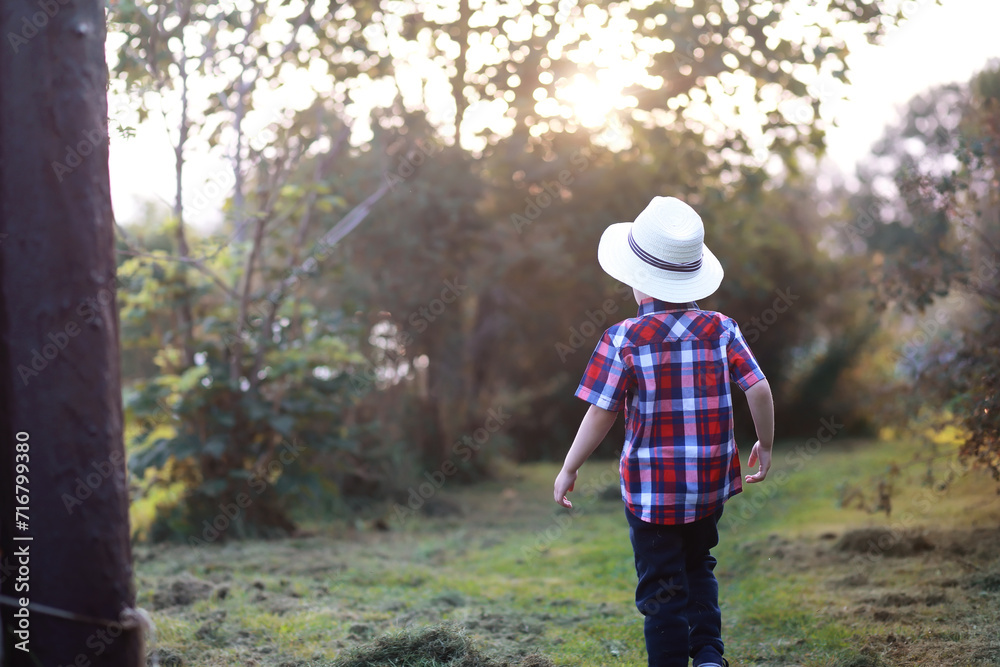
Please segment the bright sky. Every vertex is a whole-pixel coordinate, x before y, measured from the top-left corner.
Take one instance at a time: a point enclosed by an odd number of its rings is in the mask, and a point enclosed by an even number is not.
[[[914,95],[934,85],[956,81],[965,82],[992,58],[1000,58],[1000,41],[992,31],[1000,22],[1000,3],[996,0],[946,0],[938,7],[929,0],[904,0],[902,4],[909,21],[886,37],[882,45],[854,44],[849,61],[851,84],[847,91],[848,99],[831,108],[838,126],[828,132],[828,153],[831,163],[850,180],[857,162],[864,158],[887,124],[898,118],[899,109]],[[117,219],[126,225],[140,217],[144,201],[172,202],[174,190],[173,154],[162,117],[155,115],[137,128],[134,138],[126,139],[113,130],[110,162],[112,193]],[[206,226],[219,219],[221,205],[230,192],[233,181],[230,164],[219,153],[188,161],[186,183],[186,213],[193,223]],[[628,99],[608,100],[608,94],[601,94],[603,82],[590,82],[580,76],[563,90],[563,100],[593,109],[594,94],[607,101],[608,108],[628,108]],[[612,61],[606,75],[611,82],[630,76],[629,65],[641,64],[642,54],[617,53],[606,48],[603,57],[622,62],[617,72]],[[247,121],[249,140],[267,143],[267,129],[273,112],[263,112]],[[126,99],[111,96],[111,116],[133,124]],[[486,124],[495,112],[489,102],[471,106],[467,113]],[[536,110],[549,104],[555,117],[559,105],[552,99],[539,100]],[[577,121],[594,126],[603,119],[577,115]],[[355,133],[354,140],[364,139],[364,130]],[[403,81],[404,99],[411,94]],[[427,95],[434,94],[428,81]]]
[[[851,176],[854,165],[865,157],[886,126],[899,118],[899,111],[910,98],[932,86],[954,82],[966,82],[992,59],[1000,59],[1000,41],[995,30],[1000,24],[1000,3],[995,0],[944,0],[942,6],[935,6],[928,0],[909,4],[916,6],[908,22],[886,37],[882,45],[858,45],[848,60],[851,82],[848,98],[836,112],[839,127],[831,129],[827,136],[828,154],[834,164]]]

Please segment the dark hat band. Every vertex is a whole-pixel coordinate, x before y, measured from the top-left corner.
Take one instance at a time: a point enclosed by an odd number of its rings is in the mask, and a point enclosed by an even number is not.
[[[668,262],[661,260],[643,250],[635,240],[630,229],[628,236],[628,243],[634,254],[644,262],[656,268],[664,270],[680,272],[694,272],[700,269],[702,264],[702,258],[700,257],[695,261],[681,264]]]

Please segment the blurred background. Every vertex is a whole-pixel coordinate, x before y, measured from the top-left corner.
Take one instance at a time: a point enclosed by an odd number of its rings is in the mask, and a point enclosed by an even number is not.
[[[956,460],[999,472],[1000,276],[1000,45],[988,30],[1000,22],[996,3],[954,0],[931,2],[686,0],[673,3],[457,0],[157,2],[111,1],[109,37],[112,188],[118,225],[118,290],[134,532],[143,540],[186,539],[249,487],[256,495],[228,536],[287,535],[305,513],[375,517],[407,503],[419,483],[487,481],[515,462],[562,459],[587,406],[572,394],[602,330],[636,311],[631,292],[604,274],[596,262],[597,239],[608,224],[632,220],[656,194],[689,202],[705,220],[707,242],[727,270],[721,290],[699,305],[736,318],[775,390],[778,438],[813,438],[826,423],[853,435],[908,438],[932,480]],[[754,437],[746,404],[737,398],[738,441],[746,450]],[[622,436],[619,423],[597,455],[614,458]]]

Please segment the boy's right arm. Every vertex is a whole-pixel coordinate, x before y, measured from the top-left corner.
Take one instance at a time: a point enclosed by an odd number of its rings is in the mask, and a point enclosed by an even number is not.
[[[554,501],[565,507],[572,507],[572,504],[565,495],[572,489],[576,479],[578,470],[605,437],[617,418],[618,412],[613,412],[591,405],[583,419],[573,443],[567,455],[562,468],[555,481],[554,488]]]
[[[758,471],[752,475],[747,475],[745,479],[747,483],[756,483],[764,480],[771,465],[771,454],[774,432],[774,417],[772,392],[766,379],[762,379],[746,390],[746,396],[755,425],[758,439],[751,450],[748,461],[748,466],[752,468],[759,463]]]

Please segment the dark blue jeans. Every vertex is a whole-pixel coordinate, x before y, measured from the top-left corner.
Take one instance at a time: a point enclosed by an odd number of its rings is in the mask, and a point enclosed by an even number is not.
[[[637,572],[636,607],[645,616],[644,629],[649,667],[687,667],[689,656],[693,658],[695,667],[704,662],[722,662],[721,613],[718,601],[718,585],[713,572],[717,562],[709,550],[718,544],[717,524],[722,514],[721,508],[713,515],[689,524],[665,525],[646,523],[631,513],[626,507]]]

